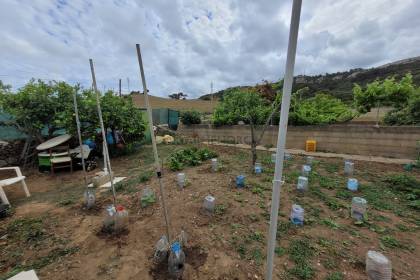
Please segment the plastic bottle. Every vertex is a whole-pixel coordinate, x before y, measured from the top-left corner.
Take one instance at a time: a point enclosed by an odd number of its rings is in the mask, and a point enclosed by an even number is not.
[[[185,181],[186,177],[185,173],[178,173],[177,176],[177,183],[179,187],[179,188],[183,189],[185,185]]]
[[[169,243],[167,238],[164,234],[158,241],[155,246],[154,261],[158,263],[162,262],[167,258],[169,249]]]
[[[290,218],[291,222],[296,225],[303,225],[304,221],[304,210],[300,205],[294,204],[293,203]]]
[[[347,182],[347,189],[351,191],[357,191],[358,189],[358,180],[354,178],[349,178]]]
[[[86,208],[89,209],[93,208],[95,204],[96,198],[95,193],[95,189],[92,187],[88,187],[84,193],[84,199]]]
[[[119,232],[124,230],[128,228],[129,219],[128,215],[128,211],[121,205],[116,206],[115,223],[114,228],[115,232]]]
[[[113,231],[115,223],[115,220],[116,210],[114,206],[115,205],[108,205],[105,210],[105,217],[103,223],[104,228],[108,231]]]
[[[203,207],[207,212],[212,213],[214,212],[215,204],[215,197],[211,196],[212,195],[207,195],[204,200]]]
[[[350,160],[345,160],[344,165],[344,174],[347,176],[353,176],[354,170],[354,163]]]
[[[298,177],[297,190],[303,192],[307,190],[308,188],[308,178],[303,176],[300,176]]]
[[[256,174],[261,174],[263,170],[262,167],[261,163],[257,162],[256,161],[254,168]]]
[[[215,172],[218,170],[218,159],[216,158],[215,158],[211,159],[211,161],[212,171]]]
[[[178,239],[180,244],[182,247],[186,247],[188,241],[188,237],[185,231],[183,230],[181,230],[180,234]]]
[[[310,166],[312,165],[314,158],[313,156],[306,156],[306,164]]]
[[[302,174],[300,174],[304,177],[309,177],[311,170],[311,166],[306,164],[302,166]]]
[[[156,201],[156,197],[154,191],[149,187],[145,187],[147,188],[143,189],[140,201],[142,209],[150,205]]]
[[[292,160],[293,158],[293,156],[289,153],[285,153],[284,156],[284,160]]]
[[[392,278],[392,265],[391,261],[382,254],[378,252],[374,251],[368,251],[366,257],[366,271],[369,280],[391,280]]]
[[[236,185],[238,188],[242,188],[245,187],[245,176],[243,175],[238,175],[236,178]]]
[[[271,162],[274,163],[276,162],[276,158],[277,154],[276,153],[272,153],[271,156]]]
[[[185,267],[185,255],[181,248],[181,246],[178,242],[174,242],[171,247],[171,248],[168,260],[168,269],[169,273],[173,278],[177,279],[181,278],[182,275]]]
[[[354,219],[359,220],[359,221],[364,219],[364,216],[366,211],[367,205],[367,201],[363,198],[357,197],[353,197],[352,202],[351,211],[351,215]]]

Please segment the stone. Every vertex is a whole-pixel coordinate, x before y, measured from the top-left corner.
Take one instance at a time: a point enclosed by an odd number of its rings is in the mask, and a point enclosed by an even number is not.
[[[0,167],[4,167],[8,165],[7,161],[3,160],[0,160]]]

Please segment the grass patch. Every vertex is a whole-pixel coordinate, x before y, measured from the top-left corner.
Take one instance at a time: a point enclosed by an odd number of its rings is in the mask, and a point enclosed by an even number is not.
[[[302,239],[298,239],[292,240],[288,248],[289,258],[295,263],[294,267],[288,270],[288,274],[293,277],[299,279],[312,279],[315,274],[315,271],[311,264],[311,259],[315,253],[315,249],[311,246],[310,241],[307,237]]]
[[[330,273],[325,279],[326,280],[343,280],[344,278],[344,276],[342,272],[332,272],[334,273]]]
[[[47,237],[46,231],[41,218],[21,218],[13,221],[9,224],[6,230],[7,234],[13,239],[17,241],[29,243],[37,243]]]

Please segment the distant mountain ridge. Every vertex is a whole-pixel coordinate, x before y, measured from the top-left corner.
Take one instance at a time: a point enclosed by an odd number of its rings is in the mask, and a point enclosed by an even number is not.
[[[377,79],[381,79],[382,80],[390,76],[394,76],[398,79],[405,75],[408,71],[413,75],[413,82],[420,87],[420,56],[418,56],[385,64],[380,66],[367,69],[358,68],[343,72],[329,73],[322,75],[316,75],[312,76],[304,75],[299,75],[294,77],[293,91],[306,87],[310,90],[302,97],[311,97],[317,92],[321,91],[332,95],[345,101],[349,101],[353,99],[352,90],[354,83],[361,85],[365,85]],[[233,88],[228,88],[215,93],[214,98],[221,98],[225,92],[230,90]],[[212,95],[207,94],[200,97],[199,99],[210,100]],[[278,88],[280,82],[274,82],[273,85]],[[238,88],[243,86],[233,87],[234,88]]]

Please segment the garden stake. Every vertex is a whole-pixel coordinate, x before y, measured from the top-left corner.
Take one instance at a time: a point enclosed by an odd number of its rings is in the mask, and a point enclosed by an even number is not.
[[[116,205],[116,195],[115,188],[113,180],[114,180],[112,172],[110,160],[109,155],[108,148],[106,140],[106,135],[103,121],[101,107],[100,105],[99,92],[97,88],[96,79],[94,69],[93,60],[89,59],[91,71],[93,86],[94,90],[96,94],[96,98],[98,114],[101,127],[102,134],[103,140],[103,149],[104,147],[103,155],[105,158],[106,166],[108,170],[110,178],[113,197],[113,203],[115,207]]]
[[[276,240],[278,214],[280,199],[280,193],[282,182],[282,178],[285,146],[287,130],[288,117],[290,105],[292,85],[297,43],[299,25],[302,0],[294,0],[293,3],[289,39],[283,90],[279,128],[277,144],[275,170],[271,203],[271,208],[269,234],[267,249],[267,253],[266,280],[272,280],[273,263]]]
[[[155,162],[156,172],[159,183],[161,197],[163,212],[165,220],[167,237],[169,242],[171,242],[170,233],[170,227],[169,222],[168,213],[165,201],[165,195],[164,188],[162,180],[162,176],[161,167],[157,150],[156,141],[154,133],[153,124],[152,112],[149,101],[148,96],[148,92],[144,72],[141,54],[140,48],[140,44],[136,44],[136,48],[142,83],[144,92],[143,92],[149,120],[148,119],[149,128],[151,136],[152,143]]]
[[[73,97],[74,102],[74,106],[76,121],[78,136],[79,144],[81,152],[82,164],[83,174],[84,178],[84,182],[86,186],[87,189],[88,187],[88,183],[86,169],[85,164],[83,147],[81,133],[80,122],[78,110],[77,101],[77,93],[75,90]]]

